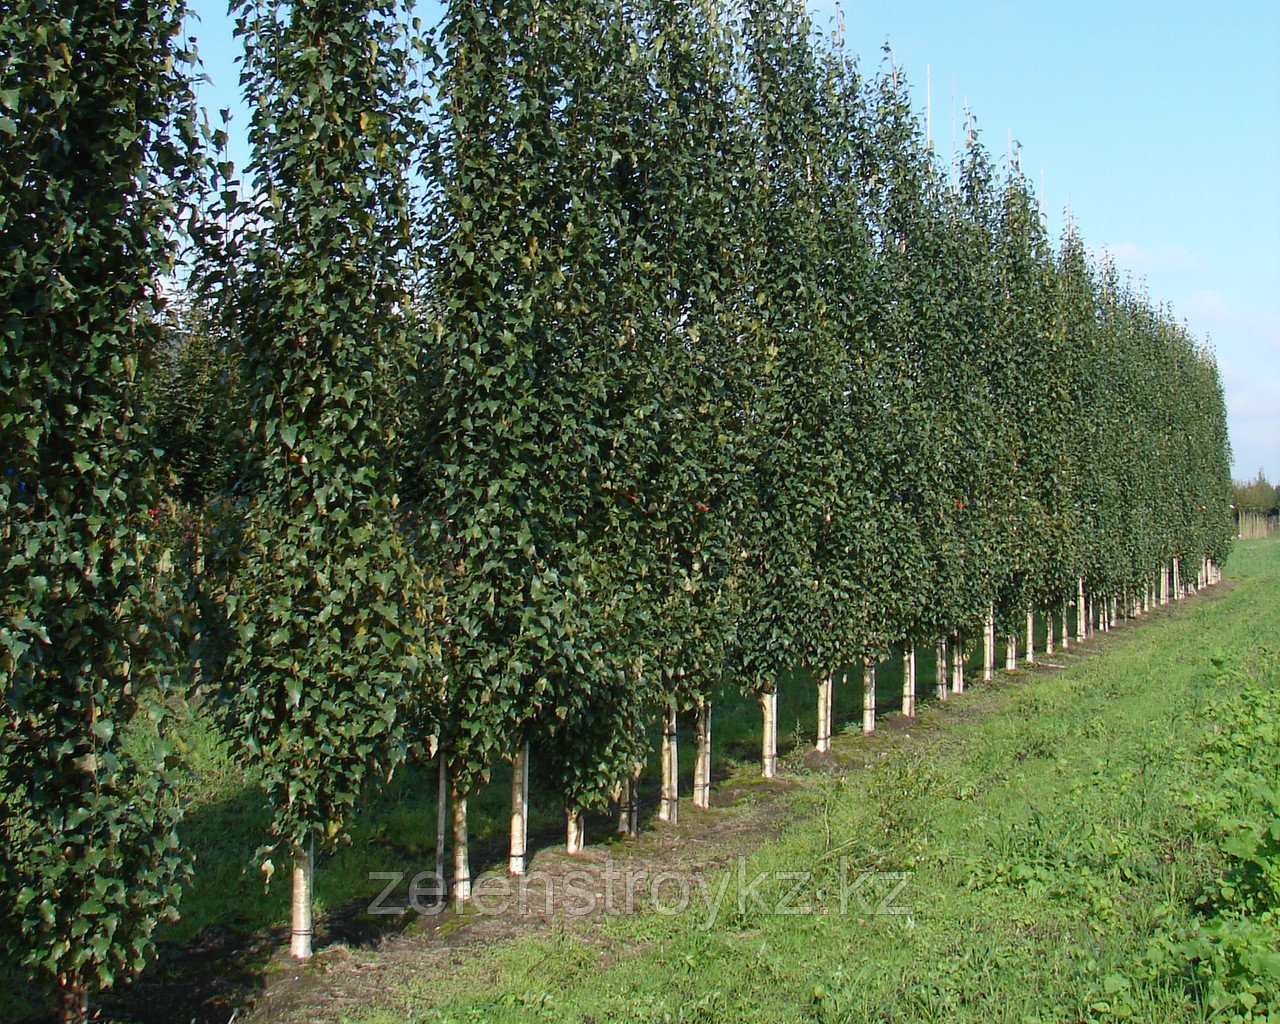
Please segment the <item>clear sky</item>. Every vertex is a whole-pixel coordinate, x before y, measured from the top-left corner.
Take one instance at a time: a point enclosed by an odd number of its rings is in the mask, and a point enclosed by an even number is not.
[[[817,28],[835,29],[838,5],[848,47],[873,71],[887,41],[923,112],[930,92],[934,146],[945,155],[951,145],[952,93],[960,125],[967,104],[989,150],[1003,162],[1010,137],[1020,144],[1023,169],[1039,189],[1053,237],[1060,236],[1067,208],[1087,245],[1108,252],[1118,267],[1216,349],[1227,396],[1235,475],[1242,478],[1263,469],[1274,483],[1280,476],[1280,0],[1124,0],[1048,3],[1041,0],[918,0],[809,0]],[[190,24],[211,82],[200,97],[208,109],[233,108],[233,135],[248,119],[237,97],[234,42],[224,0],[189,0],[199,18]],[[439,4],[420,0],[419,13],[428,25],[438,16]],[[230,153],[239,166],[246,154],[238,137]]]

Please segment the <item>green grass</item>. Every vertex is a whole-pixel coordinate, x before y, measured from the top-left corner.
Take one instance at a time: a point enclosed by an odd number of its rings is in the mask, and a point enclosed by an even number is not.
[[[712,928],[697,889],[691,913],[674,917],[648,912],[586,924],[569,920],[546,936],[491,944],[467,969],[429,973],[390,968],[372,1022],[510,1019],[783,1021],[1088,1019],[1126,1013],[1142,1019],[1197,1020],[1200,1012],[1179,979],[1144,978],[1139,969],[1151,936],[1185,918],[1214,871],[1213,837],[1192,833],[1185,792],[1205,725],[1198,712],[1226,684],[1211,660],[1226,651],[1250,664],[1280,647],[1280,543],[1238,544],[1227,569],[1233,585],[1071,650],[1069,669],[980,682],[980,650],[968,659],[970,692],[944,709],[933,703],[933,649],[917,652],[922,727],[866,740],[861,736],[861,672],[836,687],[836,753],[851,766],[843,777],[803,767],[815,728],[815,693],[807,674],[782,682],[779,730],[782,762],[799,780],[787,799],[795,818],[784,837],[761,846],[741,867],[748,879],[760,872],[810,872],[793,903],[838,910],[842,863],[857,891],[846,892],[846,913],[779,915],[748,899],[738,908],[736,872]],[[198,939],[260,935],[288,922],[288,881],[279,872],[268,889],[252,858],[270,823],[259,787],[227,753],[209,716],[189,709],[177,745],[185,767],[185,842],[196,854],[195,882],[182,901],[182,920],[160,934],[167,955]],[[328,914],[363,905],[382,887],[369,871],[428,869],[434,865],[436,779],[428,770],[408,769],[370,798],[353,824],[350,844],[318,859],[317,899],[323,948]],[[715,699],[715,778],[748,785],[757,775],[760,716],[756,703],[727,686]],[[491,784],[470,800],[474,867],[502,865],[509,772],[500,765]],[[544,847],[562,843],[562,812],[538,785],[535,753],[531,828]],[[899,708],[902,662],[896,656],[881,666],[876,679],[882,715]],[[909,914],[869,913],[893,883],[888,875],[903,876]],[[19,987],[0,996],[0,1019],[31,1010]],[[773,879],[759,890],[770,909],[792,882]],[[682,743],[683,782],[689,786],[693,750]],[[710,828],[727,810],[689,817]],[[704,879],[716,894],[722,877]]]
[[[1243,673],[1275,680],[1280,651],[1280,543],[1240,543],[1228,567],[1231,586],[1160,612],[1143,623],[1091,641],[1066,670],[1025,675],[973,691],[908,738],[896,736],[872,768],[832,777],[806,775],[791,828],[747,857],[743,878],[763,872],[808,872],[792,905],[829,908],[830,913],[779,914],[775,903],[794,880],[766,882],[760,900],[737,905],[737,868],[728,877],[725,903],[711,928],[704,907],[673,917],[650,911],[586,921],[566,920],[548,936],[527,936],[490,946],[451,971],[392,970],[384,979],[381,1008],[357,1019],[368,1024],[410,1021],[785,1021],[1202,1020],[1209,1013],[1191,979],[1162,968],[1151,949],[1189,924],[1220,866],[1219,837],[1192,810],[1222,779],[1197,756],[1213,724],[1206,712],[1236,689]],[[840,865],[875,872],[839,912]],[[910,913],[874,913],[893,875],[906,881],[894,901]],[[837,752],[860,762],[867,741],[849,734],[837,740]]]

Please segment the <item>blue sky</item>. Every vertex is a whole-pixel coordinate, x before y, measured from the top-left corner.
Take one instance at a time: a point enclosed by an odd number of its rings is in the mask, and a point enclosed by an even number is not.
[[[1052,235],[1059,237],[1068,207],[1081,236],[1097,253],[1105,248],[1117,266],[1215,348],[1226,390],[1236,477],[1252,476],[1262,467],[1273,482],[1280,478],[1280,0],[1226,0],[1221,4],[1175,0],[1079,0],[1068,4],[1021,0],[897,0],[875,3],[847,0],[839,7],[848,47],[873,71],[887,41],[923,112],[929,80],[934,144],[943,155],[951,148],[952,91],[959,124],[967,104],[989,150],[1003,162],[1010,136],[1020,144],[1023,169],[1039,188]],[[247,118],[237,98],[235,47],[224,0],[190,0],[200,19],[189,24],[212,82],[200,97],[211,112],[229,106],[241,133]],[[818,28],[836,27],[837,3],[812,0],[810,8]],[[439,5],[423,0],[419,13],[429,24]],[[230,154],[241,165],[246,151],[237,138]]]

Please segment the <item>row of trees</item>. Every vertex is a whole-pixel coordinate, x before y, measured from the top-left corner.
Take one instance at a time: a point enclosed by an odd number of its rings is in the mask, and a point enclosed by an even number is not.
[[[816,40],[800,1],[515,0],[492,12],[454,1],[428,43],[396,0],[237,3],[253,157],[242,187],[203,155],[174,15],[129,3],[60,20],[47,6],[18,0],[3,27],[19,44],[2,58],[3,278],[0,666],[5,718],[0,746],[0,931],[28,968],[53,980],[73,1017],[90,989],[146,962],[156,919],[174,908],[185,871],[156,695],[171,679],[196,678],[220,701],[237,747],[260,767],[275,814],[272,843],[294,863],[294,953],[309,955],[311,850],[340,838],[363,793],[411,757],[437,765],[453,797],[456,897],[467,896],[466,799],[503,759],[515,763],[513,867],[521,867],[529,749],[567,808],[571,849],[581,842],[581,813],[619,799],[631,812],[651,723],[665,721],[662,817],[676,816],[675,719],[693,711],[699,732],[695,798],[706,801],[712,692],[730,678],[763,702],[765,771],[772,772],[778,679],[806,669],[828,706],[834,673],[925,642],[1004,632],[1082,592],[1131,602],[1168,560],[1221,559],[1230,535],[1225,412],[1215,363],[1171,316],[1089,261],[1073,232],[1054,251],[1029,184],[1014,165],[998,175],[971,127],[965,153],[946,168],[932,155],[896,71],[865,77],[838,42]],[[192,226],[194,300],[166,388],[140,383],[163,349],[159,284]],[[157,482],[168,466],[175,499],[212,510],[176,556],[159,543]]]

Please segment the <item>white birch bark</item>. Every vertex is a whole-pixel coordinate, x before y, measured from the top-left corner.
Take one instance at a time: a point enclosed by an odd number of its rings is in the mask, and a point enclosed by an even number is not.
[[[876,667],[873,661],[865,661],[863,669],[863,733],[868,734],[874,732],[876,716]]]
[[[914,717],[916,712],[916,667],[915,648],[912,646],[905,649],[903,655],[903,715],[907,717]]]
[[[965,682],[964,669],[964,657],[963,638],[958,632],[951,640],[951,689],[953,693],[961,695],[964,691]]]
[[[314,849],[313,840],[305,848],[296,844],[292,850],[292,892],[290,953],[296,960],[307,961],[312,957],[313,930]]]
[[[529,746],[526,742],[518,748],[513,757],[510,811],[510,839],[508,873],[515,876],[524,875],[526,866],[529,777]]]
[[[776,680],[768,690],[760,695],[760,701],[762,712],[762,777],[766,779],[776,778],[777,766],[777,735],[778,691]]]
[[[1076,633],[1077,642],[1083,643],[1087,636],[1087,612],[1085,588],[1083,578],[1079,578],[1078,583]]]
[[[695,807],[708,809],[711,786],[711,752],[712,724],[711,720],[712,706],[710,699],[704,698],[699,701],[696,728],[695,774],[693,799]]]
[[[1035,660],[1034,649],[1034,630],[1035,624],[1034,609],[1029,606],[1026,616],[1026,639],[1025,662],[1029,665],[1033,665]]]

